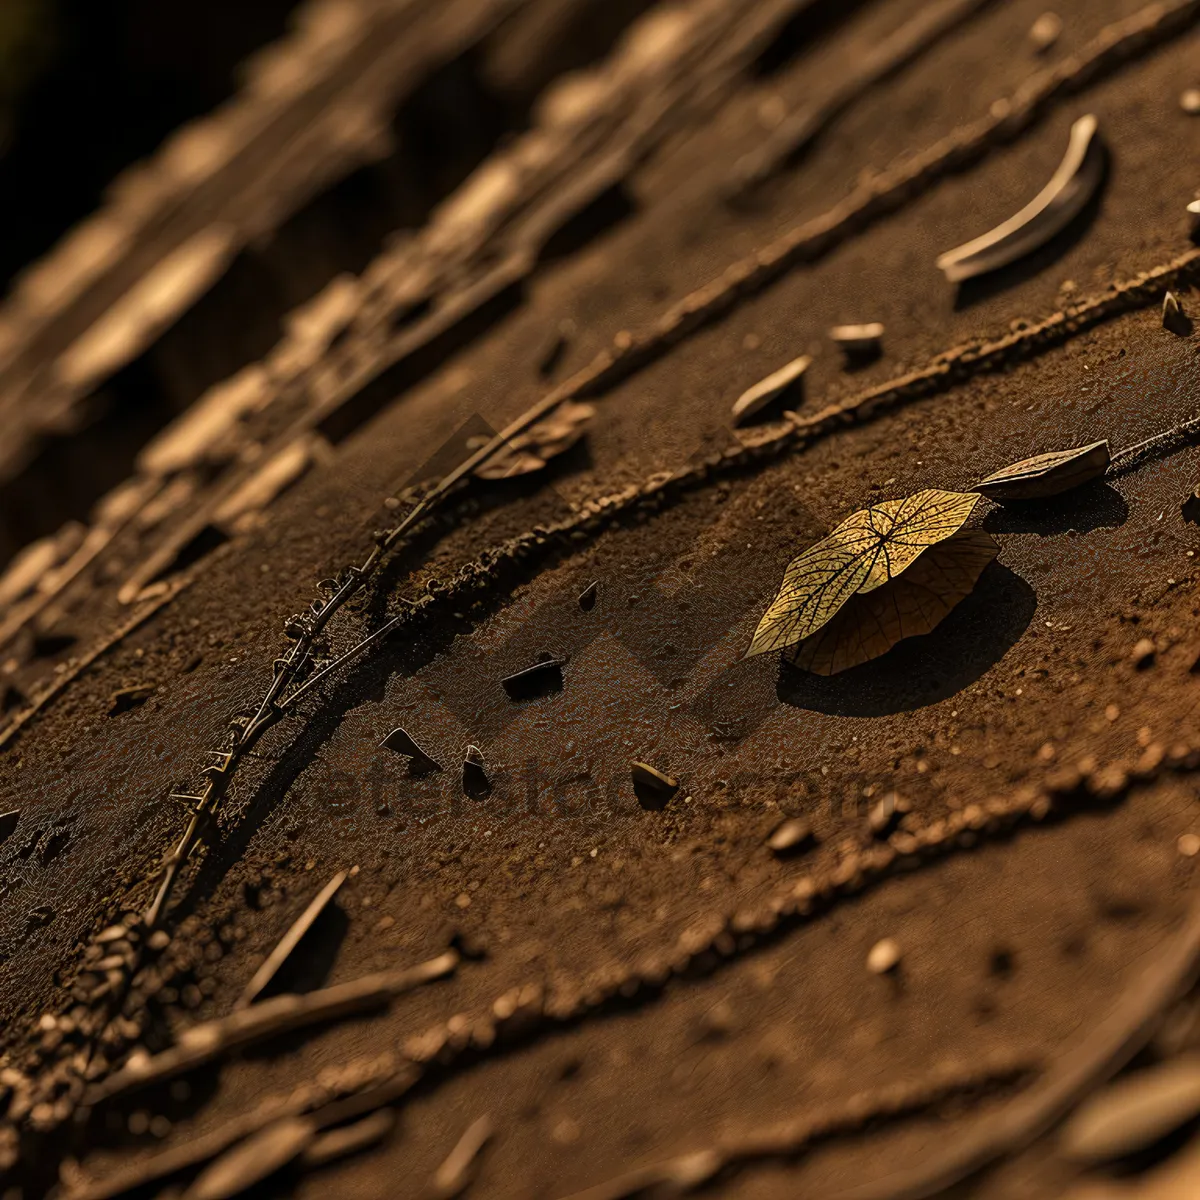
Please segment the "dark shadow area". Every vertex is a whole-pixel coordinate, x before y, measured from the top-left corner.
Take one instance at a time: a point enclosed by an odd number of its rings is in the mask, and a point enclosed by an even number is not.
[[[0,207],[5,235],[0,241],[0,290],[6,290],[18,270],[50,249],[66,229],[99,205],[105,188],[124,167],[148,155],[179,125],[214,108],[237,89],[236,65],[257,48],[282,36],[297,0],[180,0],[166,5],[157,0],[37,0],[14,6],[10,21],[30,23],[27,39],[10,51],[28,81],[7,112],[0,106]]]
[[[994,561],[987,567],[974,591],[930,634],[905,640],[877,659],[829,677],[804,672],[780,661],[777,700],[792,706],[834,715],[868,717],[916,710],[952,696],[980,678],[1019,640],[1035,614],[1036,598],[1031,586],[1008,568]]]
[[[780,27],[775,36],[759,54],[752,67],[752,74],[760,78],[768,78],[781,72],[802,52],[809,52],[856,12],[867,5],[868,0],[814,0],[798,7],[798,11]]]
[[[306,993],[325,986],[334,966],[350,924],[349,917],[335,900],[326,905],[271,981],[259,994],[258,1002],[283,993]]]
[[[637,205],[623,180],[618,180],[597,194],[580,208],[570,214],[562,224],[545,238],[538,255],[538,264],[547,264],[579,252],[593,240],[631,218],[637,211]]]
[[[983,522],[983,528],[993,534],[1035,533],[1042,536],[1060,535],[1069,531],[1088,532],[1102,528],[1116,528],[1124,524],[1129,514],[1127,502],[1113,487],[1102,480],[1097,480],[1062,495],[1041,500],[1008,501],[989,512]]]
[[[1103,174],[1095,192],[1084,207],[1066,227],[1039,248],[1007,266],[964,281],[958,285],[954,306],[955,311],[962,311],[1035,277],[1059,261],[1080,242],[1089,231],[1101,208],[1112,175],[1112,155],[1104,148]],[[980,230],[979,237],[988,230]]]

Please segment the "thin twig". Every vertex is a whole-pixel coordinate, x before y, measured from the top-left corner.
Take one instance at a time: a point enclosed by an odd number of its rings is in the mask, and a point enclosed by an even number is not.
[[[269,983],[335,895],[347,878],[347,871],[338,872],[304,910],[250,980],[234,1007],[235,1011],[249,1006]]]
[[[193,1027],[182,1033],[173,1047],[159,1053],[131,1059],[123,1068],[92,1088],[85,1099],[90,1105],[173,1078],[257,1042],[317,1023],[349,1016],[388,1003],[398,994],[453,973],[460,960],[458,953],[452,950],[415,967],[377,973],[303,995],[284,994]]]

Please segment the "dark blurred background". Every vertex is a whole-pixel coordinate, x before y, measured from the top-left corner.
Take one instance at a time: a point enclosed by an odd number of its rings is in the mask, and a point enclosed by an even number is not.
[[[281,36],[297,0],[0,0],[0,292],[6,291],[18,269],[44,254],[72,224],[97,207],[106,184],[124,167],[150,153],[172,129],[216,106],[237,88],[237,65],[254,49]]]

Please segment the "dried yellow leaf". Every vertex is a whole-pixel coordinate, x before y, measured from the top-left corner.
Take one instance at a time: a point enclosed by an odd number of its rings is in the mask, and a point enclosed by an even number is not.
[[[784,657],[795,666],[822,675],[832,675],[883,655],[902,639],[930,633],[953,608],[970,593],[983,570],[999,552],[996,542],[983,530],[961,530],[948,539],[927,549],[908,570],[870,593],[854,595],[819,631],[787,650]]]
[[[911,566],[926,549],[954,535],[971,515],[980,495],[929,489],[901,499],[888,501],[853,514],[828,536],[795,558],[787,568],[779,593],[760,621],[745,657],[783,649],[806,639],[827,623],[855,594],[872,592]]]

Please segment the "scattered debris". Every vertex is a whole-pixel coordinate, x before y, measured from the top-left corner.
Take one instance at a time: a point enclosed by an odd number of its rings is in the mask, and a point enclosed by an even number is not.
[[[484,1115],[470,1125],[435,1174],[429,1192],[430,1197],[439,1200],[448,1200],[461,1194],[470,1183],[477,1169],[479,1155],[494,1134],[494,1127],[490,1116]]]
[[[1064,229],[1082,210],[1098,189],[1104,175],[1105,155],[1096,117],[1090,113],[1076,121],[1072,127],[1067,152],[1048,184],[1029,204],[991,231],[940,256],[936,264],[950,282],[957,283],[1003,267],[1039,248]]]
[[[305,935],[337,893],[347,877],[347,871],[338,872],[310,903],[269,955],[249,982],[234,1006],[235,1011],[250,1005],[268,985]]]
[[[21,815],[21,809],[15,809],[0,814],[0,844],[8,839],[16,829]]]
[[[1193,87],[1184,90],[1180,97],[1180,106],[1183,111],[1189,115],[1200,115],[1200,88]]]
[[[868,822],[871,833],[877,838],[885,837],[894,827],[901,817],[911,810],[910,803],[894,791],[886,794],[873,806],[869,814]]]
[[[636,796],[643,807],[656,809],[664,807],[679,790],[679,784],[676,779],[643,762],[635,761],[631,765],[631,773],[633,786]]]
[[[849,360],[863,360],[877,357],[882,353],[883,324],[878,322],[864,324],[836,326],[829,331],[829,336],[843,351]]]
[[[109,697],[108,715],[113,716],[121,714],[139,706],[152,696],[156,690],[156,685],[150,684],[141,684],[128,686],[115,690]]]
[[[1156,654],[1156,646],[1153,640],[1149,638],[1142,638],[1136,643],[1131,652],[1131,659],[1136,669],[1142,670],[1147,668],[1153,664]]]
[[[562,454],[576,444],[583,436],[596,411],[592,405],[573,402],[565,402],[547,416],[510,440],[495,453],[475,468],[473,473],[479,478],[487,480],[500,480],[530,473],[543,469],[551,458]]]
[[[1200,486],[1197,486],[1185,499],[1180,507],[1183,519],[1190,522],[1200,524]]]
[[[1163,328],[1177,336],[1184,337],[1190,336],[1192,329],[1192,322],[1185,314],[1178,298],[1173,292],[1168,290],[1164,296],[1162,311],[1162,320]]]
[[[1042,54],[1049,50],[1057,42],[1063,31],[1063,23],[1060,17],[1053,11],[1047,11],[1037,18],[1029,30],[1028,37],[1036,53]]]
[[[733,425],[740,425],[769,407],[788,399],[792,399],[792,407],[797,407],[801,401],[804,375],[811,362],[810,356],[800,356],[765,378],[744,392],[732,406]]]
[[[1025,500],[1046,498],[1061,494],[1103,476],[1111,461],[1110,448],[1106,439],[1072,449],[1050,452],[1019,461],[989,475],[975,485],[975,489],[991,499],[1004,500]]]
[[[813,841],[813,832],[810,822],[803,818],[790,818],[778,826],[769,837],[767,845],[775,854],[784,855],[800,849]]]
[[[415,773],[420,774],[442,770],[440,764],[424,751],[401,726],[393,730],[381,741],[380,746],[410,759],[410,769]]]
[[[283,994],[183,1031],[171,1047],[155,1055],[131,1056],[122,1068],[93,1087],[86,1099],[88,1105],[168,1080],[241,1049],[297,1029],[351,1015],[389,1003],[397,995],[452,973],[461,961],[458,952],[451,950],[415,967],[380,972],[303,995]]]
[[[760,621],[745,658],[795,645],[822,628],[857,592],[870,592],[909,568],[927,548],[954,536],[968,519],[981,497],[976,493],[925,490],[899,500],[891,500],[854,513],[825,537],[790,562],[778,593]]]
[[[468,744],[465,754],[462,775],[463,793],[472,798],[479,798],[488,794],[491,790],[491,782],[487,774],[484,757],[478,747]]]
[[[872,973],[881,975],[891,972],[897,968],[901,959],[901,950],[895,939],[887,938],[876,943],[869,952],[867,960],[867,967]]]
[[[314,1121],[301,1117],[285,1117],[269,1125],[228,1150],[203,1170],[184,1194],[182,1200],[229,1200],[245,1192],[293,1161],[312,1143],[317,1131]]]
[[[387,1107],[378,1110],[349,1125],[318,1135],[302,1152],[299,1159],[300,1165],[309,1169],[323,1166],[361,1151],[379,1142],[395,1128],[396,1114],[394,1108]]]
[[[563,686],[563,669],[566,659],[557,659],[547,653],[539,656],[539,660],[529,667],[502,679],[502,686],[511,699],[517,700],[533,698],[553,692],[561,691]]]
[[[1063,1129],[1060,1139],[1060,1150],[1073,1161],[1090,1164],[1109,1162],[1149,1148],[1200,1114],[1200,1056],[1190,1054],[1139,1071],[1110,1085],[1084,1102]]]
[[[578,598],[578,603],[581,610],[585,612],[589,612],[593,610],[596,604],[598,598],[599,586],[598,581],[591,581]]]

